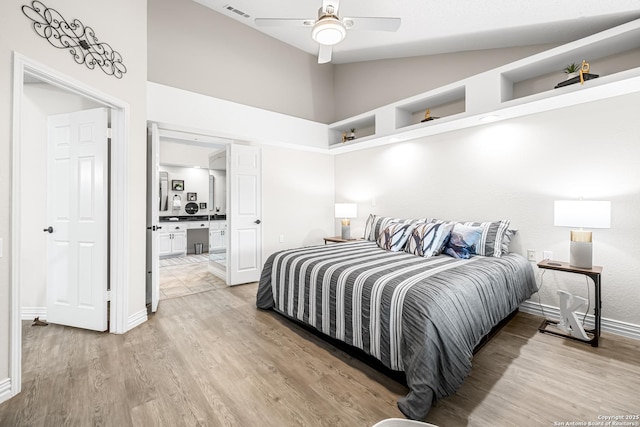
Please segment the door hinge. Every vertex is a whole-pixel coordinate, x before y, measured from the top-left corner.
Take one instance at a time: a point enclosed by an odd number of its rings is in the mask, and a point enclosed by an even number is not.
[[[112,291],[108,290],[106,292],[106,301],[111,301],[111,292]]]

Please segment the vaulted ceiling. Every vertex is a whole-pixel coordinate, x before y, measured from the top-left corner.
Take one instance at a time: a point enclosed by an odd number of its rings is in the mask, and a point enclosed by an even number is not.
[[[345,40],[333,47],[333,63],[346,63],[381,59],[517,46],[553,43],[562,44],[640,18],[640,0],[618,0],[612,1],[592,0],[461,0],[341,0],[338,13],[340,17],[399,17],[402,21],[398,32],[348,31]],[[254,18],[292,18],[315,19],[323,0],[193,0],[216,11],[292,46],[315,55],[319,47],[311,38],[311,29],[302,27],[257,27]]]

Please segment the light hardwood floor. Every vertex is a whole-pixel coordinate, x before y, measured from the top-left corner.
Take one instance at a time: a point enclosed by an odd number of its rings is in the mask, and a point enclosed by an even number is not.
[[[0,426],[369,426],[386,417],[402,417],[395,400],[407,392],[406,388],[272,312],[255,309],[255,284],[231,288],[227,287],[161,301],[159,311],[146,323],[123,335],[101,334],[62,326],[32,327],[28,321],[23,324],[23,392],[0,406]],[[599,349],[536,332],[541,318],[520,312],[475,356],[473,371],[455,395],[437,402],[425,421],[444,427],[467,426],[554,426],[554,422],[596,422],[599,416],[640,414],[640,342],[604,333]]]

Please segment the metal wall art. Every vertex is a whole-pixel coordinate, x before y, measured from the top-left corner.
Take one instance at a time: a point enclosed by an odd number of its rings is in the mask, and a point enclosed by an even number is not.
[[[67,22],[61,14],[54,9],[47,7],[39,1],[33,1],[31,6],[26,5],[22,6],[22,11],[33,23],[33,27],[37,34],[46,39],[53,46],[59,49],[68,49],[74,60],[79,64],[85,64],[89,69],[93,69],[97,66],[107,74],[120,79],[127,70],[122,61],[122,56],[118,52],[113,50],[109,44],[103,42],[99,42],[93,29],[85,25],[77,19]]]

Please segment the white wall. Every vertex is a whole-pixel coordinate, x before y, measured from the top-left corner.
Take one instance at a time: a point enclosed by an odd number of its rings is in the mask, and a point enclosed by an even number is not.
[[[271,254],[279,250],[296,247],[323,244],[322,237],[334,235],[333,207],[334,203],[334,158],[330,155],[267,146],[262,147],[263,261]],[[284,235],[284,242],[280,244],[279,237]]]
[[[308,146],[309,133],[314,141],[326,144],[326,126],[284,115],[275,115],[271,112],[165,86],[150,84],[148,104],[149,108],[149,120],[164,124],[164,129],[182,129],[216,137],[232,138],[257,145],[262,147],[263,261],[272,253],[280,249],[313,244],[321,244],[324,236],[333,235],[334,220],[333,215],[334,192],[333,156]],[[234,112],[233,123],[228,120],[220,121],[220,117],[230,112]],[[284,243],[279,242],[280,235],[284,235]],[[294,141],[301,143],[294,149]],[[246,116],[254,119],[246,121]]]
[[[640,230],[637,214],[640,210],[640,123],[636,116],[640,95],[634,94],[590,103],[402,143],[339,155],[335,158],[336,200],[358,201],[359,218],[352,221],[352,234],[362,233],[368,213],[405,217],[436,217],[445,219],[487,221],[507,218],[519,231],[513,250],[525,254],[527,249],[535,249],[540,260],[543,250],[552,250],[555,259],[568,261],[569,229],[553,226],[553,201],[561,199],[611,200],[612,204],[612,229],[594,230],[594,264],[603,266],[603,317],[640,326],[638,279],[640,275],[640,258],[636,243]],[[558,307],[557,289],[564,286],[580,296],[586,294],[583,276],[548,272],[540,293],[543,303]]]
[[[22,132],[22,151],[29,154],[22,158],[20,176],[22,200],[21,210],[22,214],[20,231],[24,244],[21,249],[19,260],[20,275],[22,279],[21,300],[22,311],[25,316],[30,312],[42,310],[46,307],[46,268],[34,268],[34,265],[44,266],[46,262],[46,253],[47,235],[41,230],[48,225],[46,221],[47,121],[48,116],[99,107],[99,105],[85,98],[61,90],[51,85],[38,83],[24,85],[23,116],[25,120]]]
[[[219,150],[219,146],[200,146],[187,143],[168,140],[164,140],[161,136],[159,147],[159,160],[160,164],[187,166],[188,167],[198,166],[207,169],[209,166],[209,155],[215,151]]]
[[[128,316],[145,310],[145,209],[139,209],[140,201],[145,200],[146,188],[146,90],[147,68],[146,1],[113,0],[107,7],[98,7],[92,2],[77,0],[53,0],[46,4],[70,19],[77,18],[94,29],[98,38],[107,42],[122,55],[128,71],[121,80],[107,75],[98,69],[90,70],[85,66],[76,63],[68,51],[55,48],[35,33],[28,18],[22,13],[21,8],[26,2],[14,0],[0,1],[0,14],[3,24],[0,28],[0,92],[3,96],[0,100],[0,237],[3,241],[3,256],[0,260],[0,385],[9,376],[9,340],[10,266],[12,257],[20,255],[11,253],[10,243],[11,179],[11,143],[13,51],[16,51],[57,71],[125,102],[130,106],[128,143],[127,150],[129,161],[127,173],[129,181],[129,229],[131,244],[129,248],[130,270],[127,274],[131,287],[126,310]]]

